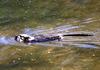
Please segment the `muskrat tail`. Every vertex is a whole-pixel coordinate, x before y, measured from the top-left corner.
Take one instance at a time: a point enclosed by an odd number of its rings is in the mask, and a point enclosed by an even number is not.
[[[77,33],[79,34],[66,34],[62,36],[95,36],[92,34],[81,34]]]

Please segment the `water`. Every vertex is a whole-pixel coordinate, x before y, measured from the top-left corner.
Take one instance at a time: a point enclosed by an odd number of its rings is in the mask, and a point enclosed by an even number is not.
[[[25,33],[30,35],[37,34],[44,34],[46,35],[51,34],[56,35],[58,33],[66,34],[67,33],[71,34],[74,33],[90,33],[94,34],[94,36],[86,37],[65,37],[64,40],[63,40],[59,42],[58,41],[43,43],[37,43],[29,45],[20,43],[18,43],[14,40],[14,36],[0,36],[0,46],[1,44],[0,53],[0,69],[5,70],[20,70],[24,69],[29,70],[35,69],[40,70],[40,69],[51,70],[53,69],[58,70],[67,70],[65,69],[74,70],[72,69],[81,70],[89,70],[93,69],[94,70],[98,70],[100,62],[99,61],[100,57],[99,52],[100,54],[100,44],[99,33],[99,29],[92,31],[87,31],[81,30],[80,32],[80,29],[86,27],[82,24],[84,26],[77,26],[71,25],[67,24],[69,25],[60,25],[56,27],[50,28],[51,27],[45,28],[44,26],[40,28],[41,27],[32,28],[28,28],[22,29],[20,33]],[[89,23],[88,25],[90,25]],[[6,67],[8,68],[5,68]]]
[[[52,28],[47,29],[43,27],[41,28],[37,28],[39,27],[32,29],[34,28],[24,28],[26,29],[22,30],[22,33],[26,34],[31,35],[41,34],[51,36],[56,36],[60,34],[66,35],[71,34],[83,34],[81,33],[85,34],[89,34],[89,32],[82,32],[84,31],[78,32],[70,32],[69,30],[77,29],[80,27],[78,26],[64,25],[60,26],[50,29]],[[82,36],[79,37],[75,36],[77,37],[70,36],[72,37],[68,36],[65,36],[63,40],[59,41],[48,42],[46,43],[37,43],[29,44],[32,45],[37,44],[38,45],[51,46],[60,47],[64,47],[68,45],[73,45],[75,47],[92,48],[98,48],[99,50],[99,47],[98,46],[90,45],[89,44],[88,42],[87,44],[88,40],[88,39],[85,40],[85,38],[84,36],[80,37]],[[23,43],[23,45],[20,43],[14,40],[14,37],[12,37],[0,36],[0,45],[13,45],[20,46],[20,44],[23,46],[27,46],[25,45],[29,46],[28,44],[24,45]],[[90,33],[93,34],[95,37],[95,32],[93,33],[94,32]],[[82,43],[81,45],[81,41],[84,41],[83,45]],[[89,37],[86,37],[86,39],[87,38]],[[78,39],[81,38],[83,39]],[[75,39],[76,37],[76,41]]]
[[[100,3],[99,0],[94,0],[92,3],[92,0],[86,0],[86,2],[85,2],[81,0],[75,0],[71,1],[67,0],[61,0],[63,1],[57,0],[54,1],[50,0],[45,1],[39,0],[29,0],[27,3],[27,0],[5,0],[1,0],[0,5],[0,70],[100,70],[100,18],[99,7]],[[30,35],[37,34],[42,34],[49,35],[53,34],[54,36],[58,33],[64,34],[79,33],[91,33],[95,36],[83,37],[65,37],[63,41],[58,42],[58,41],[42,43],[38,43],[30,45],[19,43],[14,40],[14,36],[21,33],[25,33]],[[58,18],[57,20],[55,19]]]

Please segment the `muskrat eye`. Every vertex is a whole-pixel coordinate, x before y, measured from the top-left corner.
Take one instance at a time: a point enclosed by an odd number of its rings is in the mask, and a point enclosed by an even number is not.
[[[25,37],[21,37],[22,41],[24,38]]]

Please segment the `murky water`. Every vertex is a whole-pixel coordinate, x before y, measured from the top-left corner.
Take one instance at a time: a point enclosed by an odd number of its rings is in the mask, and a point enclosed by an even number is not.
[[[44,0],[46,1],[40,0],[0,0],[0,70],[100,70],[100,15],[100,7],[99,9],[100,4],[100,0]],[[67,36],[61,41],[48,42],[44,43],[35,43],[30,45],[19,43],[14,40],[14,36],[19,34],[21,33],[25,33],[30,35],[35,34],[43,34],[48,35],[52,34],[55,35],[60,33],[63,34],[82,33],[86,33],[93,34],[93,36]]]
[[[14,44],[16,43],[13,39],[13,37],[8,35],[9,36],[0,36],[0,45],[1,43],[0,50],[0,69],[5,70],[67,70],[99,70],[100,68],[100,33],[99,24],[96,25],[98,26],[94,26],[95,21],[92,21],[92,19],[88,19],[86,20],[80,21],[80,25],[78,25],[76,21],[68,20],[70,21],[63,21],[66,22],[66,26],[58,26],[60,27],[54,26],[53,28],[55,29],[53,29],[50,27],[45,28],[43,27],[37,27],[36,29],[26,28],[25,27],[24,32],[22,28],[21,32],[24,33],[30,34],[30,35],[34,33],[37,34],[46,34],[46,35],[51,32],[52,33],[56,34],[57,33],[85,33],[92,33],[95,35],[91,37],[65,37],[65,39],[64,40],[60,42],[56,42],[40,43],[35,44],[28,46],[29,45],[19,44],[20,43]],[[72,24],[69,25],[68,22],[72,22]],[[73,23],[76,23],[75,27],[73,24]],[[54,28],[55,27],[57,28]]]

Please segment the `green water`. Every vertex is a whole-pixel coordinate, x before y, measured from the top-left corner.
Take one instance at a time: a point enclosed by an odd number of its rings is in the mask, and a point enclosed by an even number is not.
[[[17,0],[0,0],[0,35],[10,36],[14,36],[17,34],[21,33],[21,30],[28,27],[33,28],[40,26],[49,27],[47,28],[55,27],[59,25],[76,25],[81,27],[82,28],[71,30],[72,31],[87,31],[96,33],[95,38],[90,37],[89,39],[91,39],[95,46],[100,47],[100,15],[99,17],[100,13],[100,1],[98,0],[83,0],[85,1],[79,0],[67,0],[69,1],[63,0],[47,0],[49,1],[43,0],[21,0],[23,1]],[[0,48],[0,70],[100,70],[100,49],[90,48],[80,48],[73,46],[67,45],[64,47],[47,46],[47,47],[37,45],[27,46],[29,47],[17,46],[7,46],[1,45]],[[88,38],[85,38],[85,40],[88,40]],[[86,20],[89,19],[90,17],[90,20]]]

